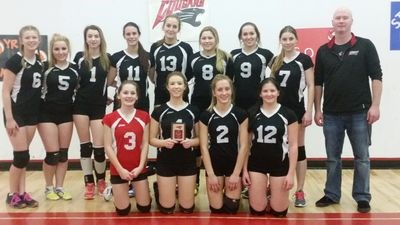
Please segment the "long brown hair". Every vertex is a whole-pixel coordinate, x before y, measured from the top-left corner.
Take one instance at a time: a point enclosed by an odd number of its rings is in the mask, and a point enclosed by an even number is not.
[[[285,53],[282,47],[280,54],[273,59],[273,63],[271,67],[271,76],[275,76],[275,73],[281,68],[283,64],[283,60],[285,56]],[[281,29],[281,30],[279,34],[279,41],[284,33],[288,32],[293,34],[297,40],[298,38],[297,33],[295,29],[293,27],[288,25]]]
[[[164,19],[162,27],[164,27],[166,23],[166,21],[170,18],[175,18],[178,22],[178,31],[182,30],[181,29],[182,23],[179,16],[175,14],[171,14],[171,15],[166,16],[166,18]],[[161,46],[165,41],[165,35],[164,37],[156,42],[156,44],[157,46]]]
[[[107,53],[107,47],[105,39],[103,32],[100,27],[99,27],[95,25],[90,25],[86,27],[85,26],[84,33],[84,59],[87,65],[89,70],[92,68],[93,64],[93,60],[91,56],[89,54],[89,47],[87,43],[87,37],[86,37],[88,30],[95,30],[99,32],[100,40],[100,64],[103,69],[103,70],[108,71],[110,66],[110,62]]]
[[[150,65],[149,64],[149,56],[148,52],[144,49],[140,41],[138,41],[138,53],[139,63],[140,65],[146,73],[148,70]],[[141,32],[139,27],[136,23],[132,22],[127,22],[123,27],[123,35],[125,35],[125,29],[130,26],[134,27],[136,28],[139,35],[141,35]]]

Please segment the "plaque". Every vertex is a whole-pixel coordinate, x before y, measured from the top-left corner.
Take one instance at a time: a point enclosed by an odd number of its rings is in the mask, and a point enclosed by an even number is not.
[[[183,123],[172,123],[171,132],[171,138],[174,140],[179,141],[183,141],[185,138],[185,124]]]

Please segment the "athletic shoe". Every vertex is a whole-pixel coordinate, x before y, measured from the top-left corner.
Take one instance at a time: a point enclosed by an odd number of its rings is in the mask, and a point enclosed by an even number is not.
[[[100,196],[102,196],[105,189],[106,189],[107,185],[104,179],[99,179],[97,182],[97,191]]]
[[[331,205],[336,204],[339,202],[334,202],[333,200],[326,196],[323,196],[322,198],[315,203],[316,207],[325,207]]]
[[[27,206],[25,202],[23,202],[18,193],[15,193],[11,194],[7,194],[6,201],[6,205],[7,203],[10,207],[20,209],[25,208]]]
[[[358,212],[362,213],[366,213],[370,212],[371,208],[369,202],[365,200],[360,200],[362,201],[358,201],[357,204],[358,204],[357,208]]]
[[[55,201],[60,199],[60,196],[56,193],[55,192],[53,188],[49,189],[50,188],[46,188],[45,193],[47,201],[48,200]]]
[[[244,199],[248,199],[249,197],[248,188],[246,187],[242,190],[241,195],[241,197]]]
[[[85,186],[84,199],[89,200],[95,199],[94,198],[95,192],[95,188],[94,183],[87,183]]]
[[[103,197],[105,201],[110,201],[112,197],[112,186],[108,186],[104,191],[103,193]],[[129,192],[128,193],[129,195]]]
[[[295,192],[294,197],[295,197],[295,201],[294,203],[295,207],[305,207],[306,205],[306,201],[304,197],[304,193],[301,189],[300,191]]]
[[[128,194],[129,198],[135,197],[135,190],[132,184],[130,184],[129,187]]]
[[[68,192],[67,192],[60,188],[56,188],[55,191],[55,192],[59,197],[60,198],[64,200],[70,200],[72,199],[72,195]]]
[[[39,206],[39,205],[38,201],[34,200],[30,195],[29,193],[25,192],[19,197],[21,198],[24,203],[25,201],[26,206],[31,208],[35,208]]]

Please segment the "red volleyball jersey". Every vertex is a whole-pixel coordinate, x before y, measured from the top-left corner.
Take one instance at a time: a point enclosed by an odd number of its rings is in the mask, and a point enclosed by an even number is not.
[[[132,114],[126,117],[121,113],[120,109],[106,115],[103,119],[103,124],[111,128],[113,141],[113,148],[122,167],[130,171],[138,166],[140,162],[141,148],[142,142],[145,126],[149,123],[150,119],[149,114],[144,111],[136,109]],[[111,163],[110,168],[110,175],[119,175],[115,167]],[[143,169],[142,173],[146,171]]]

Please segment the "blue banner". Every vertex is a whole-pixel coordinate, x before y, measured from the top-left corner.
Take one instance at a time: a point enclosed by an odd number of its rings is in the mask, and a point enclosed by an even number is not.
[[[391,18],[390,40],[390,50],[400,50],[400,2],[391,2]]]

